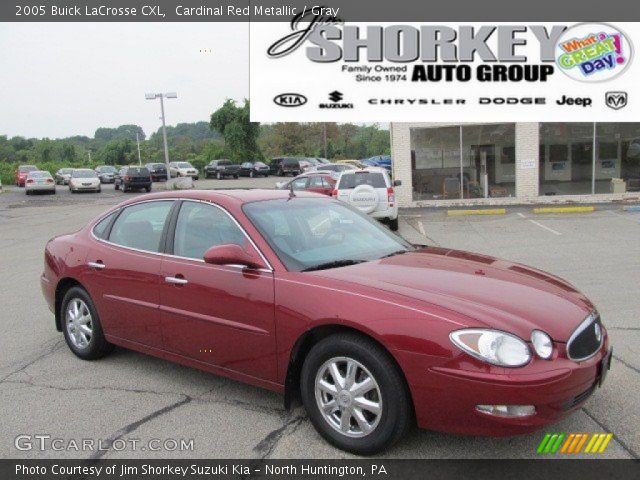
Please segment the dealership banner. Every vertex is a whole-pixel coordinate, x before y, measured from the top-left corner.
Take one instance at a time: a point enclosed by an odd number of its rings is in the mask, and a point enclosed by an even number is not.
[[[251,118],[255,121],[340,121],[351,122],[428,121],[432,122],[543,121],[635,121],[640,103],[640,68],[635,49],[640,42],[640,23],[636,22],[436,22],[344,22],[335,10],[316,8],[292,17],[291,21],[273,23],[257,22],[251,24],[250,56]]]

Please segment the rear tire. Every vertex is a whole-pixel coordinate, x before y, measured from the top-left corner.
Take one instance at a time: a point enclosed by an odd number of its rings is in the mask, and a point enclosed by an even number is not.
[[[77,286],[69,289],[66,293],[61,304],[60,316],[62,324],[62,328],[66,343],[72,352],[81,359],[92,360],[100,358],[108,354],[113,350],[114,346],[105,339],[98,314],[90,296],[82,287]]]
[[[148,193],[151,192],[151,187],[149,186],[150,187],[145,187],[145,191]]]
[[[389,222],[389,226],[390,230],[395,231],[397,231],[399,227],[399,220],[397,216],[395,219],[390,219]]]
[[[120,188],[119,184],[115,184],[114,187],[115,190],[119,190]]]
[[[412,419],[412,409],[407,387],[400,371],[390,355],[376,343],[365,337],[349,333],[332,335],[322,340],[313,347],[305,359],[301,374],[301,395],[305,408],[314,427],[328,442],[341,449],[359,455],[372,455],[387,449],[402,437]],[[333,365],[341,376],[339,380],[335,380]],[[353,367],[353,376],[348,376],[349,366]]]

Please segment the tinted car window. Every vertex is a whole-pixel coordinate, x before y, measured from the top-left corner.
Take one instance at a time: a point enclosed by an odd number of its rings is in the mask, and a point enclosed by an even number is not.
[[[144,168],[134,168],[132,167],[127,169],[127,173],[126,174],[130,176],[149,176],[150,174],[148,169],[143,167]]]
[[[297,166],[298,164],[298,160],[296,159],[284,159],[283,164],[289,166],[293,166],[293,165]]]
[[[91,170],[73,170],[72,174],[70,175],[74,178],[97,178],[97,175],[95,171]]]
[[[244,168],[251,168],[252,166],[253,165],[249,162],[246,162],[241,165]]]
[[[217,165],[231,165],[232,163],[230,161],[226,160],[222,160],[217,162]]]
[[[316,188],[325,188],[324,186],[322,177],[318,176],[313,176],[315,177],[311,177],[309,183],[309,187]]]
[[[119,212],[114,212],[107,216],[95,225],[93,229],[93,233],[97,238],[104,239],[106,238],[106,234],[110,223],[115,216]]]
[[[35,171],[29,173],[28,177],[33,178],[47,178],[51,177],[51,174],[47,171]]]
[[[166,219],[173,202],[171,201],[158,201],[154,202],[143,203],[131,206],[124,209],[115,222],[109,236],[109,241],[122,246],[142,250],[153,252],[160,252],[160,241]]]
[[[293,186],[293,190],[304,190],[306,187],[308,182],[308,178],[298,178],[300,179],[296,179],[291,182]]]
[[[246,239],[243,233],[225,212],[214,206],[202,203],[190,202],[184,202],[181,207],[176,225],[173,254],[178,256],[202,260],[206,251],[212,246],[228,244],[236,244],[244,247]]]
[[[361,173],[346,173],[341,176],[340,180],[339,189],[353,189],[360,185],[369,185],[375,188],[386,188],[386,183],[382,173],[370,172],[363,172]]]

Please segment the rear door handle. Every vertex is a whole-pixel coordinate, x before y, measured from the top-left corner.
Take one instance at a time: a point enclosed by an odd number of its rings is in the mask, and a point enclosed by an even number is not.
[[[88,262],[88,266],[95,269],[102,269],[106,268],[106,265],[103,263],[99,261],[97,262]]]
[[[171,284],[179,285],[183,285],[188,284],[188,280],[184,278],[167,276],[166,278],[165,276],[165,282]]]

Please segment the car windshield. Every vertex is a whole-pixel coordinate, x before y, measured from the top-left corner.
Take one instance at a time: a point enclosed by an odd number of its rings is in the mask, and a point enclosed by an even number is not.
[[[47,171],[35,171],[29,173],[28,177],[33,178],[47,178],[51,177],[51,174]]]
[[[73,170],[72,168],[64,168],[60,169],[59,173],[64,175],[65,174],[71,174]]]
[[[262,235],[289,271],[306,271],[337,267],[379,259],[390,255],[403,253],[415,248],[377,222],[348,205],[336,200],[316,198],[295,198],[290,200],[284,199],[248,203],[243,206],[244,212]]]
[[[81,169],[83,170],[73,170],[72,175],[73,178],[97,178],[97,175],[95,171],[86,169]]]
[[[178,162],[177,164],[178,168],[193,168],[191,164],[187,162]]]
[[[104,167],[99,167],[99,169],[98,169],[100,173],[114,173],[117,171],[115,167],[111,166],[102,166]]]
[[[223,166],[227,165],[231,165],[231,161],[227,160],[221,160],[217,162],[217,165],[221,165]]]
[[[369,185],[375,188],[386,188],[386,184],[385,179],[382,173],[361,171],[363,172],[345,173],[340,177],[339,189],[352,189],[362,185]]]
[[[35,166],[22,166],[20,167],[19,168],[19,172],[22,173],[29,173],[27,172],[37,171],[37,167]]]

